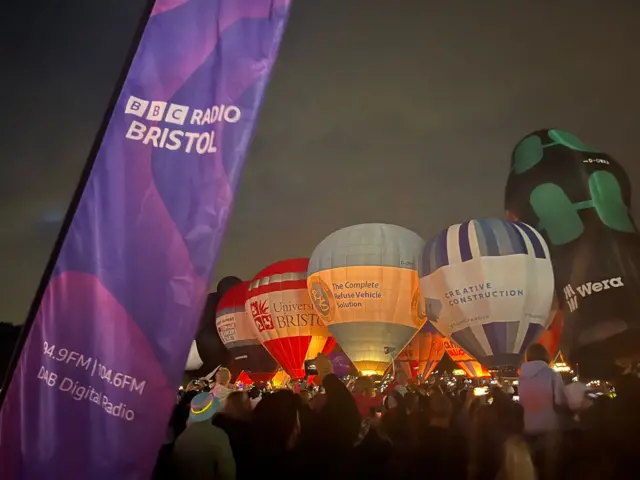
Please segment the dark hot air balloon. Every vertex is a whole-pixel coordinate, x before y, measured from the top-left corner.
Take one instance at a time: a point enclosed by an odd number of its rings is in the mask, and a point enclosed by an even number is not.
[[[538,343],[542,344],[548,351],[552,359],[554,359],[559,355],[560,340],[564,324],[563,314],[561,309],[559,307],[559,303],[556,298],[550,316],[551,322],[546,331],[542,334],[538,340]]]
[[[630,212],[631,187],[629,178],[620,164],[608,154],[586,145],[572,134],[559,130],[551,129],[535,131],[520,141],[513,152],[510,172],[505,193],[506,216],[531,224],[544,236],[550,249],[556,281],[556,289],[564,316],[564,329],[561,341],[561,349],[573,363],[579,363],[581,374],[598,376],[617,362],[640,357],[640,251],[640,236]]]
[[[195,338],[195,351],[202,361],[202,365],[199,369],[191,371],[189,376],[201,376],[206,375],[219,365],[224,365],[228,363],[230,359],[229,352],[225,347],[218,334],[216,324],[216,312],[218,303],[221,297],[229,288],[243,282],[238,277],[225,277],[218,284],[217,291],[209,294],[201,318],[198,331]],[[190,355],[190,359],[194,359],[194,346],[192,345]]]

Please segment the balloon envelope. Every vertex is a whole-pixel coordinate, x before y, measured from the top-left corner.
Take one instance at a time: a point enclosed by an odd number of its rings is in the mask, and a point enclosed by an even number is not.
[[[198,352],[203,362],[201,369],[206,375],[219,365],[225,365],[229,360],[229,354],[218,334],[215,321],[217,305],[221,296],[215,292],[208,295],[205,307],[200,322],[200,327],[195,339]]]
[[[564,323],[562,309],[559,308],[557,298],[554,302],[550,317],[550,324],[546,331],[541,336],[538,340],[538,343],[542,344],[547,350],[549,353],[551,358],[554,359],[559,351],[560,341]]]
[[[432,372],[445,353],[444,343],[445,339],[438,332],[429,322],[425,322],[425,324],[398,356],[395,361],[398,366],[403,369],[409,378],[419,378],[423,380],[427,378]]]
[[[364,224],[345,228],[332,233],[317,246],[309,263],[308,289],[316,310],[327,323],[331,334],[358,370],[365,375],[383,374],[386,368],[412,338],[425,321],[423,303],[419,294],[416,260],[424,242],[417,234],[398,226],[382,224]]]
[[[232,359],[239,369],[243,371],[255,382],[265,382],[270,380],[275,374],[278,364],[260,342],[256,336],[252,321],[246,313],[245,304],[247,297],[249,282],[244,282],[229,288],[219,301],[216,314],[216,326],[220,337],[226,348],[230,351]]]
[[[534,226],[546,239],[551,252],[556,280],[556,288],[564,315],[564,329],[561,342],[562,351],[573,363],[579,363],[581,376],[587,375],[601,378],[618,359],[633,356],[640,357],[640,254],[640,239],[636,225],[631,215],[631,183],[622,166],[611,156],[587,145],[570,133],[555,129],[533,131],[519,142],[513,152],[510,172],[505,191],[505,207],[509,216]]]
[[[321,352],[328,353],[327,345],[333,347],[334,343],[324,322],[315,311],[306,288],[306,280],[309,259],[292,259],[276,263],[259,272],[250,284],[245,307],[256,336],[291,378],[298,379],[305,377],[304,361],[314,359]]]
[[[235,381],[235,385],[241,385],[248,386],[253,385],[254,382],[253,382],[252,378],[248,375],[246,371],[242,370]]]
[[[459,368],[463,370],[469,378],[474,378],[491,377],[490,372],[477,361],[452,341],[445,339],[444,344],[446,352]]]
[[[216,288],[216,292],[221,296],[225,294],[229,289],[244,282],[240,278],[233,276],[228,276],[221,279],[218,283]]]
[[[192,371],[200,369],[204,364],[204,363],[199,354],[196,341],[194,340],[191,345],[188,357],[185,368],[186,371]]]
[[[287,385],[291,380],[291,378],[283,369],[279,369],[276,373],[276,374],[271,381],[273,387],[283,387]]]
[[[517,367],[520,363],[527,346],[536,341],[547,327],[553,298],[553,275],[548,249],[540,234],[527,225],[500,219],[487,219],[471,221],[449,227],[427,243],[420,264],[420,286],[426,300],[428,317],[441,334],[451,339],[488,368]]]

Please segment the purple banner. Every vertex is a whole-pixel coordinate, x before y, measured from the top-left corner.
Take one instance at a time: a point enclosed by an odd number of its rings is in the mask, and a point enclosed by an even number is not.
[[[329,358],[332,364],[334,374],[339,377],[343,377],[353,373],[357,374],[357,370],[353,366],[351,362],[339,346],[336,346],[333,351],[329,354]]]
[[[289,0],[158,0],[116,105],[92,171],[0,412],[0,476],[3,480],[148,479],[165,435],[177,388],[207,293],[212,271],[264,90],[286,22]]]

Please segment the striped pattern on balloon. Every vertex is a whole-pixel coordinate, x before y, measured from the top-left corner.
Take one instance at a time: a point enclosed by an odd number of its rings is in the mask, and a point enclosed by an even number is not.
[[[290,259],[273,264],[259,272],[250,284],[245,307],[249,319],[258,339],[292,379],[300,379],[305,376],[304,361],[313,359],[320,353],[329,354],[335,344],[323,320],[316,312],[307,291],[307,277],[308,259]]]
[[[249,282],[244,282],[230,288],[221,298],[218,304],[216,314],[216,327],[221,340],[230,352],[235,365],[256,383],[263,383],[272,379],[278,367],[277,363],[271,355],[264,347],[256,336],[251,320],[246,313],[245,304],[248,292]]]
[[[308,288],[316,309],[329,326],[329,331],[358,370],[364,375],[383,374],[385,370],[408,343],[425,322],[424,305],[419,291],[416,265],[418,255],[425,242],[416,234],[400,226],[381,224],[363,224],[344,228],[333,233],[323,240],[314,251],[309,264]]]
[[[425,247],[419,264],[420,286],[427,305],[427,316],[441,334],[451,339],[488,368],[517,367],[527,346],[538,339],[547,327],[553,299],[554,279],[547,245],[539,233],[526,224],[500,219],[473,220],[449,227],[430,240]]]
[[[407,374],[408,378],[418,379],[423,381],[428,378],[444,355],[445,351],[444,345],[445,339],[433,326],[430,322],[425,322],[424,326],[420,330],[398,356],[395,361],[397,368],[401,368]]]
[[[454,342],[450,340],[444,340],[444,347],[446,352],[452,360],[460,369],[462,369],[469,378],[482,378],[491,376],[489,371]]]

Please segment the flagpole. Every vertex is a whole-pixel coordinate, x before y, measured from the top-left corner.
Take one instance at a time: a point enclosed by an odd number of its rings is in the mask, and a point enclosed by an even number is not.
[[[56,265],[59,256],[70,228],[103,141],[105,134],[134,58],[155,4],[157,0],[147,0],[133,38],[123,66],[109,102],[100,127],[98,131],[77,185],[52,251],[40,281],[26,319],[23,325],[0,391],[0,409],[1,409],[30,331],[36,318],[44,295]]]

